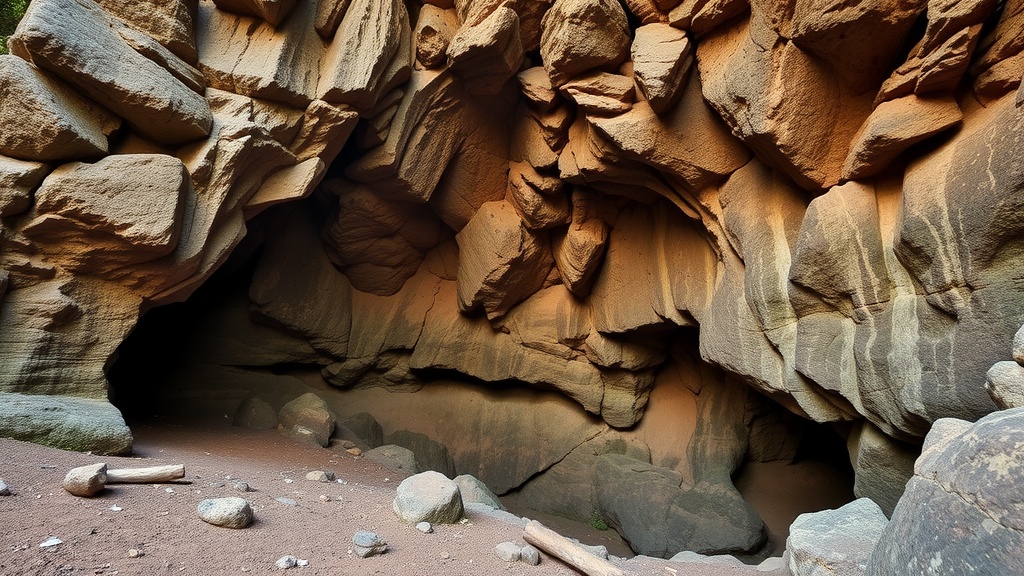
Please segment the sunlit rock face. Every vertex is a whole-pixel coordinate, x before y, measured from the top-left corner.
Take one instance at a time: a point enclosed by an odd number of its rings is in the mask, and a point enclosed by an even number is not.
[[[230,259],[252,263],[225,311],[178,362],[266,370],[279,364],[302,368],[338,399],[353,387],[417,391],[438,377],[559,395],[590,425],[629,432],[643,425],[649,399],[686,348],[688,367],[679,377],[698,396],[708,369],[776,412],[848,430],[851,457],[859,474],[890,449],[905,461],[938,418],[978,419],[996,408],[983,386],[987,369],[1002,359],[1024,315],[1024,161],[1021,157],[1024,6],[1021,2],[831,1],[515,0],[505,2],[362,0],[216,0],[130,3],[86,0],[33,0],[0,66],[0,393],[106,401],[116,350],[148,309],[185,300]],[[579,470],[609,471],[590,501],[626,531],[654,520],[628,516],[613,481],[638,457],[669,485],[660,493],[682,508],[694,489],[719,495],[724,544],[707,551],[758,547],[761,527],[735,500],[730,480],[757,428],[750,401],[705,401],[718,408],[680,410],[680,430],[717,417],[724,428],[660,461],[626,448],[594,449]],[[891,509],[901,490],[900,473],[873,473],[857,485]],[[516,472],[508,490],[592,439],[577,429],[568,445]],[[124,423],[112,416],[106,429],[117,441],[96,439],[96,450],[126,450]],[[729,465],[702,476],[720,435]],[[668,555],[685,543],[654,539],[644,549]],[[246,398],[241,387],[226,396],[234,408]]]

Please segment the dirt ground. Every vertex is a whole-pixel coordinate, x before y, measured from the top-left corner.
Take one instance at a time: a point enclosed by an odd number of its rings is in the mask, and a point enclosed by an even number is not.
[[[130,457],[101,457],[65,451],[0,438],[0,476],[13,493],[0,498],[0,575],[48,575],[177,574],[200,575],[281,573],[274,561],[287,554],[308,561],[308,566],[289,571],[301,575],[519,575],[534,576],[578,574],[575,570],[543,554],[540,566],[503,562],[493,552],[498,543],[509,540],[524,544],[520,525],[471,511],[463,523],[436,526],[434,533],[424,534],[401,522],[390,508],[396,488],[403,476],[370,460],[354,457],[337,448],[325,449],[296,442],[273,432],[156,421],[135,427],[135,454]],[[78,498],[63,491],[61,481],[71,467],[105,461],[110,468],[184,464],[186,475],[183,482],[149,485],[113,485],[92,498]],[[251,503],[257,521],[248,529],[234,530],[205,524],[195,512],[200,499],[240,495]],[[638,558],[617,561],[629,573],[666,576],[766,574],[753,568],[681,563]],[[388,553],[362,560],[351,552],[351,538],[357,530],[374,530],[389,543]],[[332,470],[342,482],[322,483],[305,479],[307,471]],[[254,491],[239,493],[233,481],[245,481]],[[46,548],[39,545],[54,536],[64,543]],[[141,556],[129,557],[132,549],[143,552]]]

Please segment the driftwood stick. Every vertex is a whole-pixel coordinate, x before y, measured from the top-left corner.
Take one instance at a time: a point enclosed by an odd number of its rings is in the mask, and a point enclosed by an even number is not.
[[[184,477],[184,465],[166,465],[143,468],[108,469],[106,475],[108,484],[113,483],[157,483],[180,479]]]
[[[534,520],[529,522],[525,529],[524,538],[527,542],[556,557],[575,568],[590,576],[627,576],[627,573],[607,561],[588,552],[542,524]]]

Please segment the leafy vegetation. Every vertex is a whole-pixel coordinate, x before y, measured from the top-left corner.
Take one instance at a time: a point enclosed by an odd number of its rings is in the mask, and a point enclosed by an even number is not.
[[[0,3],[0,54],[8,54],[7,40],[9,36],[12,35],[27,8],[29,0],[3,0]]]
[[[596,530],[601,531],[605,531],[609,529],[609,527],[605,520],[604,520],[596,511],[592,512],[588,522],[589,525]]]

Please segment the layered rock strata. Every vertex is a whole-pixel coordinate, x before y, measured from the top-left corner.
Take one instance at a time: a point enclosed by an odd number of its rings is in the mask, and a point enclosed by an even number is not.
[[[849,422],[851,453],[863,474],[882,445],[908,456],[939,417],[975,420],[996,409],[980,382],[1024,319],[1024,274],[1017,264],[1024,249],[1024,172],[1020,158],[1024,9],[1020,3],[894,1],[850,5],[825,1],[745,2],[566,0],[423,4],[384,0],[211,0],[132,4],[87,0],[33,0],[0,65],[0,393],[50,396],[55,403],[107,399],[107,373],[118,347],[147,309],[186,299],[247,240],[246,253],[260,253],[249,291],[255,347],[207,351],[225,366],[307,365],[332,386],[420,389],[436,373],[559,391],[615,429],[639,423],[671,342],[683,331],[697,329],[699,357],[797,415],[820,422]],[[905,465],[857,484],[891,508]],[[97,450],[125,450],[123,423],[111,421],[121,441],[96,441]]]

